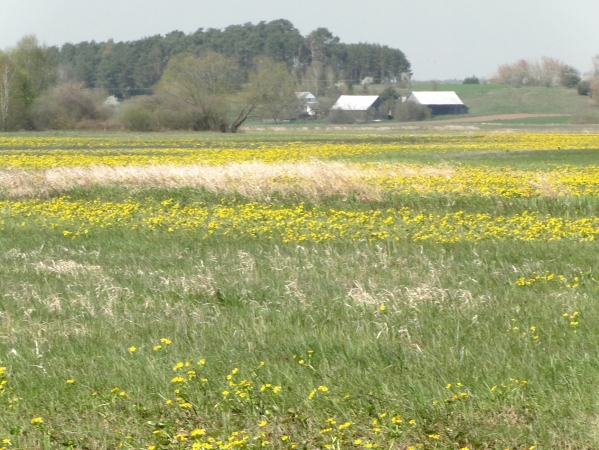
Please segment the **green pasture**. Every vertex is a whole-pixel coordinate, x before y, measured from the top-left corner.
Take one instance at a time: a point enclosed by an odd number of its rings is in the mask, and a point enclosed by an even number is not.
[[[598,243],[489,241],[436,244],[428,242],[343,242],[288,244],[258,237],[239,239],[223,236],[203,239],[191,232],[143,231],[118,228],[92,230],[90,234],[74,240],[57,230],[40,229],[0,213],[0,362],[6,382],[0,390],[0,448],[43,449],[186,449],[210,436],[213,448],[225,448],[232,433],[248,434],[246,448],[290,448],[487,449],[587,449],[599,447],[599,308]],[[433,213],[459,211],[493,214],[500,208],[505,216],[533,210],[559,217],[595,217],[599,210],[597,198],[496,199],[479,197],[391,195],[376,203],[330,197],[325,206],[353,210],[409,207]],[[555,164],[596,165],[598,150],[527,152],[475,152],[403,157],[385,154],[380,161],[488,165],[545,170]],[[116,188],[73,189],[65,194],[74,199],[120,201],[131,198],[141,201],[218,204],[224,196],[191,189],[151,189],[134,191]],[[232,141],[296,139],[300,134],[253,133],[224,137]],[[309,139],[340,140],[380,139],[366,133],[306,135]],[[252,380],[254,389],[243,391],[240,380]],[[521,287],[517,280],[545,276]],[[203,439],[191,437],[191,430],[205,430]],[[270,201],[291,204],[302,201],[274,198]],[[241,197],[224,197],[228,201],[246,201]],[[199,139],[215,139],[217,135],[201,135]]]

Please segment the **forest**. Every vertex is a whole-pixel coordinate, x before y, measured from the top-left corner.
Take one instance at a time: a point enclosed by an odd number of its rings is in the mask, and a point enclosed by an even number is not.
[[[46,47],[33,35],[25,36],[12,48],[0,52],[0,127],[1,131],[117,127],[140,131],[170,129],[236,131],[246,118],[258,115],[270,119],[290,118],[296,114],[297,106],[294,91],[310,91],[318,96],[338,96],[341,89],[349,89],[366,78],[375,83],[393,83],[410,78],[410,63],[402,51],[378,44],[345,44],[327,28],[318,28],[304,37],[287,19],[255,24],[232,25],[223,29],[201,29],[189,34],[178,31],[127,42],[95,42],[67,43],[60,47]],[[103,103],[110,94],[123,103],[118,120],[114,120],[116,110]],[[218,79],[211,78],[218,71]]]
[[[410,71],[410,64],[402,51],[378,44],[344,44],[326,28],[319,28],[304,37],[287,19],[255,24],[232,25],[224,29],[199,29],[190,35],[176,30],[164,36],[157,35],[130,42],[84,42],[49,48],[51,59],[57,70],[60,79],[75,79],[83,81],[88,88],[103,88],[113,93],[125,96],[148,92],[160,79],[170,59],[177,54],[186,53],[199,56],[208,51],[219,53],[236,60],[243,72],[247,73],[251,68],[255,57],[264,56],[285,64],[298,81],[308,83],[315,79],[341,80],[357,84],[367,75],[378,81],[393,80]]]

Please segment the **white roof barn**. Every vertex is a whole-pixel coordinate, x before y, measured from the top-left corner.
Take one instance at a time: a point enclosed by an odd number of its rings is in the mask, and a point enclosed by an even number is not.
[[[423,91],[419,92],[412,92],[409,96],[406,101],[410,101],[429,107],[434,115],[445,114],[460,114],[467,113],[468,109],[454,91]]]
[[[331,110],[348,111],[366,111],[371,108],[377,108],[385,102],[377,95],[342,95],[333,106]]]

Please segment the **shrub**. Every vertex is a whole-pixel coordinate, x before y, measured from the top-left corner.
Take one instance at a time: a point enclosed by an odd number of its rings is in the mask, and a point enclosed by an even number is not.
[[[468,77],[464,79],[462,84],[480,84],[480,82],[479,78],[473,75],[472,77]]]
[[[53,88],[37,99],[33,109],[35,128],[40,129],[73,129],[79,121],[104,120],[109,118],[112,113],[111,109],[104,106],[103,102],[106,96],[104,92],[95,92],[85,88],[83,83],[67,82]]]
[[[148,106],[140,102],[129,102],[123,109],[120,118],[122,124],[128,129],[134,131],[139,131],[143,132],[150,131],[154,131],[158,129],[157,123],[153,116],[153,113]]]
[[[399,122],[424,121],[430,119],[432,115],[431,109],[423,105],[410,101],[404,102],[398,102],[395,108],[394,115],[395,120]]]
[[[577,86],[577,90],[579,95],[584,95],[586,96],[590,94],[590,85],[591,85],[590,81],[586,80],[583,80],[579,82]]]

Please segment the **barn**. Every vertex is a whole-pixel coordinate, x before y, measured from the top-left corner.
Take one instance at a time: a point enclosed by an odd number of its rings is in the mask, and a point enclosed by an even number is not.
[[[332,107],[331,110],[331,114],[350,114],[354,115],[356,119],[361,121],[383,119],[388,118],[388,111],[384,101],[377,95],[342,95]]]
[[[457,114],[464,114],[468,113],[468,107],[465,105],[454,91],[421,91],[419,92],[412,92],[408,97],[406,101],[410,101],[422,105],[429,107],[432,111],[432,115]]]

